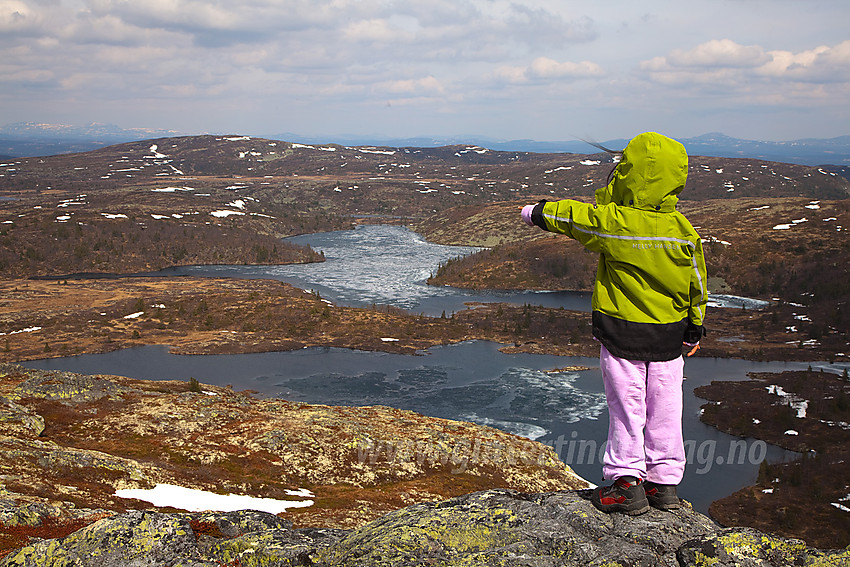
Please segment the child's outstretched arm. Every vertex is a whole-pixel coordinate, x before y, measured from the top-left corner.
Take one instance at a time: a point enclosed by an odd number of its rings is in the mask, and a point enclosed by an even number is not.
[[[564,234],[578,241],[590,250],[600,252],[602,244],[597,231],[604,222],[602,211],[593,205],[575,200],[566,199],[557,201],[550,201],[542,200],[536,204],[523,206],[521,215],[524,221],[531,226],[537,226],[544,230]]]

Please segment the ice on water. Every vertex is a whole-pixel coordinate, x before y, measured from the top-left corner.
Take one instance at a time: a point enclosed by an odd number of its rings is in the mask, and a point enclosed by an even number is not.
[[[438,264],[479,249],[471,247],[441,246],[428,242],[418,234],[400,227],[378,225],[359,227],[355,230],[331,233],[328,238],[312,237],[312,247],[325,254],[325,265],[318,267],[310,264],[277,266],[269,272],[281,277],[302,277],[318,288],[333,289],[336,301],[361,305],[384,304],[410,309],[418,305],[422,298],[445,295],[452,292],[439,287],[428,286],[426,282]]]

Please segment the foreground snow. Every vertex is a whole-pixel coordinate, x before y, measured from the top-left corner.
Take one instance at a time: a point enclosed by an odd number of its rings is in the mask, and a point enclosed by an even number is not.
[[[280,500],[231,494],[225,495],[167,484],[158,484],[152,489],[127,489],[117,490],[115,495],[124,498],[129,498],[146,501],[158,507],[171,507],[195,512],[206,511],[219,511],[226,512],[242,510],[256,510],[276,514],[283,512],[290,508],[299,508],[313,506],[314,500]],[[296,491],[287,491],[287,495],[309,498],[315,497],[310,491],[304,489]]]

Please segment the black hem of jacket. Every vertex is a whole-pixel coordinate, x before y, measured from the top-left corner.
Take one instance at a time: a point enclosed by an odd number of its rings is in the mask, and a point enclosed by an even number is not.
[[[689,325],[688,318],[670,324],[638,323],[621,319],[604,314],[598,311],[592,311],[592,335],[599,340],[611,354],[629,360],[652,361],[656,362],[673,360],[682,355],[683,338]]]

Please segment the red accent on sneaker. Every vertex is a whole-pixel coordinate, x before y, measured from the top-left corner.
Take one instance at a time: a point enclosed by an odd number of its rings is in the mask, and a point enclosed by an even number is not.
[[[645,494],[642,480],[634,477],[619,477],[612,485],[598,488],[592,494],[591,501],[596,508],[604,512],[621,512],[632,515],[636,515],[648,511],[650,507]]]
[[[620,504],[626,500],[626,496],[621,496],[617,498],[613,498],[608,496],[601,497],[602,504],[607,505],[616,504]]]

